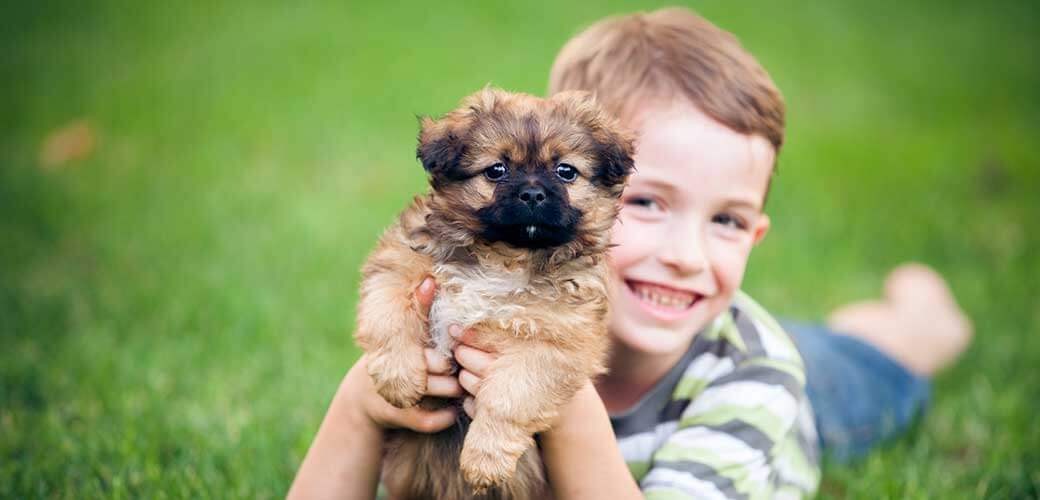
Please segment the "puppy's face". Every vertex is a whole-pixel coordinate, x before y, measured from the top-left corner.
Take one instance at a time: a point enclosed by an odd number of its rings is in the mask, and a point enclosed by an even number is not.
[[[423,120],[417,155],[428,172],[434,193],[430,224],[453,239],[504,242],[517,248],[538,249],[569,245],[601,245],[617,214],[617,200],[633,167],[633,142],[588,94],[576,92],[562,93],[548,99],[490,89],[485,89],[465,99],[462,106],[436,121],[428,118]]]

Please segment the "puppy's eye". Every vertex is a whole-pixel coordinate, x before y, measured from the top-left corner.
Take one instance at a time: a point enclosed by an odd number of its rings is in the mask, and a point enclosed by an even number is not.
[[[494,181],[498,181],[503,179],[507,176],[508,171],[504,164],[500,163],[497,163],[489,167],[484,170],[484,174],[487,179]]]
[[[565,182],[573,182],[577,178],[578,174],[577,170],[574,166],[564,163],[560,163],[556,168],[556,172],[557,176]]]

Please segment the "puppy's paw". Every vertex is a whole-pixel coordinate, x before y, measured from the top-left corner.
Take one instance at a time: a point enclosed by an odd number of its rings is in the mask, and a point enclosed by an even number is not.
[[[427,374],[421,347],[414,352],[404,353],[375,353],[370,357],[367,367],[377,392],[390,404],[399,408],[408,408],[417,404],[426,391]]]
[[[460,468],[466,481],[477,495],[483,494],[491,487],[504,484],[512,477],[516,470],[519,454],[514,453],[491,446],[487,442],[479,444],[467,442],[463,448],[460,457]]]
[[[466,481],[473,489],[476,494],[481,494],[487,491],[491,487],[505,483],[513,474],[516,468],[517,460],[502,453],[490,453],[485,450],[476,450],[472,448],[464,448],[460,457],[460,468]]]

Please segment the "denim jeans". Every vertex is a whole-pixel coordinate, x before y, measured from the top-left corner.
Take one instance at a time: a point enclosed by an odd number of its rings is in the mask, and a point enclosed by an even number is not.
[[[917,415],[927,407],[930,395],[930,383],[928,379],[916,375],[871,345],[857,338],[835,332],[823,325],[782,320],[781,324],[793,337],[805,363],[807,381],[806,390],[815,414],[822,453],[837,461],[846,462],[861,456],[883,441],[905,430]]]

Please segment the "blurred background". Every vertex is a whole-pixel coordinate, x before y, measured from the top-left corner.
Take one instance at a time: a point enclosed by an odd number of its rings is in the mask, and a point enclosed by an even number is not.
[[[370,2],[36,2],[0,6],[0,497],[282,497],[341,378],[359,354],[351,339],[360,263],[386,225],[426,183],[414,152],[418,114],[441,114],[484,84],[543,95],[554,54],[571,35],[605,15],[657,8],[656,2]],[[1035,498],[1040,488],[1040,201],[1040,8],[1036,2],[695,2],[688,5],[739,38],[771,73],[788,100],[790,130],[768,206],[774,229],[752,257],[745,288],[776,314],[815,320],[838,304],[879,295],[883,273],[906,259],[928,262],[945,275],[977,326],[976,341],[958,365],[937,377],[933,406],[913,432],[853,466],[826,466],[821,498]]]

